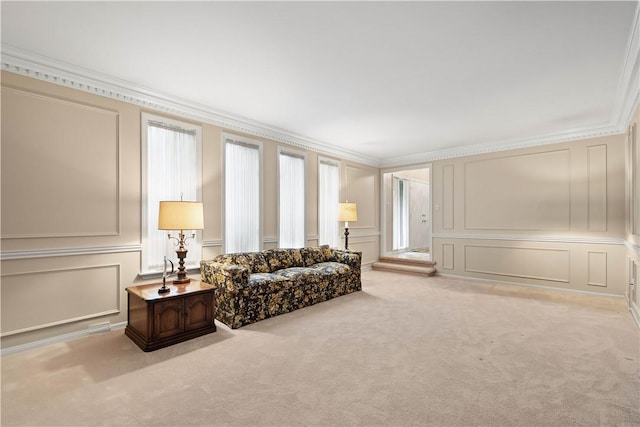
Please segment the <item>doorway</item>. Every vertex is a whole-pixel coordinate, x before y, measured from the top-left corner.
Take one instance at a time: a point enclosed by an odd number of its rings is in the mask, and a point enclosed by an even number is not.
[[[406,258],[420,260],[431,260],[431,169],[430,165],[423,165],[414,169],[406,169],[383,172],[383,224],[382,255],[386,257]]]

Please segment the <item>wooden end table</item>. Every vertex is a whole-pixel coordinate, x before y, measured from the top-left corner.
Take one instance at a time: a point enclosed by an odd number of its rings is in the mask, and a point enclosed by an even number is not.
[[[215,291],[211,285],[197,280],[192,280],[188,283],[176,285],[168,283],[170,291],[165,293],[157,293],[163,283],[158,283],[126,287],[128,298],[128,323],[124,333],[144,351],[151,351],[216,331],[214,319],[215,307]]]

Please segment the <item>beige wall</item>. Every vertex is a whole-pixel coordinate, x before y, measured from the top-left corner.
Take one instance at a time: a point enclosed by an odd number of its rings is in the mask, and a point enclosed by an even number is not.
[[[613,136],[433,162],[433,253],[439,273],[606,294],[623,295],[626,290],[624,189],[625,173],[625,135]]]
[[[132,104],[9,73],[2,72],[2,273],[1,296],[2,348],[6,348],[66,334],[81,334],[97,326],[126,322],[126,286],[139,281],[141,242],[141,163],[140,118],[142,110],[164,115]],[[640,181],[631,195],[631,170],[638,170],[640,153],[631,161],[631,139],[628,134],[440,161],[432,163],[433,255],[440,273],[607,294],[627,295],[633,271],[640,277],[638,248],[640,244]],[[350,225],[350,249],[363,251],[364,266],[378,259],[380,244],[380,169],[338,158],[341,162],[341,199],[357,202],[359,221]],[[205,211],[203,259],[223,252],[222,133],[234,131],[203,123],[203,199]],[[246,135],[263,143],[264,198],[263,227],[265,248],[277,247],[277,149],[281,143]],[[307,161],[307,244],[317,245],[317,156],[335,157],[304,149]],[[637,316],[640,294],[637,283],[634,296]],[[640,123],[640,112],[636,111],[632,123]],[[633,218],[630,205],[639,206]]]
[[[82,333],[101,325],[126,323],[127,297],[125,287],[141,281],[138,276],[141,262],[141,112],[145,111],[170,117],[163,113],[143,109],[139,106],[10,73],[2,72],[2,277],[1,293],[2,349],[66,334]],[[363,251],[363,263],[370,263],[378,259],[379,237],[379,172],[377,168],[341,159],[341,197],[357,203],[359,220],[350,227],[350,249]],[[222,150],[222,132],[239,133],[202,122],[203,196],[205,215],[203,258],[209,258],[221,253],[223,247]],[[281,143],[245,135],[263,143],[263,227],[265,248],[276,247],[278,234],[277,189],[277,150]],[[317,172],[318,152],[303,150],[306,154],[307,180],[306,208],[308,245],[317,245]]]
[[[627,283],[630,285],[627,290],[627,296],[631,310],[640,326],[640,108],[638,108],[632,117],[626,141],[627,158],[626,169],[626,223],[627,261]]]

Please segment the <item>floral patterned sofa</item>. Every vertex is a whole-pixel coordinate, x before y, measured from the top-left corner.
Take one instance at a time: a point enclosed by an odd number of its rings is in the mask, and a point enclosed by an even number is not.
[[[361,252],[332,249],[328,246],[294,249],[271,249],[260,252],[238,253],[220,255],[213,259],[200,261],[202,280],[216,286],[216,319],[234,329],[261,320],[321,302],[339,296],[361,290]]]

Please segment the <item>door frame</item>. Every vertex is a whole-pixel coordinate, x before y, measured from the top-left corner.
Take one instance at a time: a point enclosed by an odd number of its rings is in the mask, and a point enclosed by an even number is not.
[[[388,212],[392,212],[392,196],[387,194],[387,186],[385,180],[385,176],[400,172],[422,169],[428,169],[429,185],[429,199],[428,204],[430,237],[428,243],[431,255],[433,252],[433,166],[431,162],[422,164],[385,168],[380,170],[380,216],[381,222],[380,227],[381,235],[379,252],[381,256],[393,256],[394,251],[387,249],[387,243],[393,242],[389,232],[393,232],[393,225],[388,226],[389,218]]]

